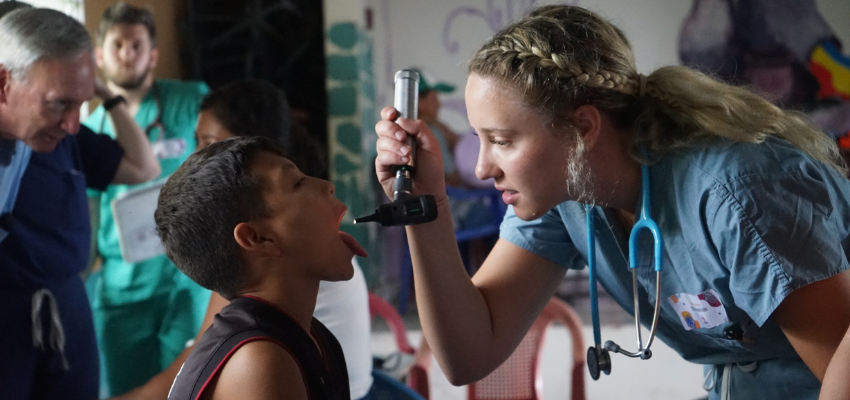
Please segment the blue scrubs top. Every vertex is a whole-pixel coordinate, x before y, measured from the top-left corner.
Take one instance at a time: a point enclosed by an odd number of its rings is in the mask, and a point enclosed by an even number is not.
[[[747,365],[756,360],[755,369],[730,367],[733,398],[817,398],[820,384],[799,357],[777,324],[769,317],[790,292],[847,270],[850,226],[850,184],[845,177],[781,139],[769,138],[763,144],[737,143],[721,140],[712,146],[674,152],[650,166],[651,212],[663,234],[665,247],[661,290],[662,298],[658,336],[690,362],[720,365]],[[501,228],[501,238],[568,268],[584,269],[588,254],[584,205],[571,201],[562,203],[537,220],[521,221],[510,207]],[[596,240],[597,280],[625,310],[633,314],[631,274],[628,267],[628,232],[611,209],[592,208]],[[653,313],[656,278],[653,266],[653,238],[646,230],[639,236],[638,282],[642,324],[650,326]],[[741,334],[738,339],[730,339],[723,333],[730,329]],[[720,383],[710,392],[710,399],[719,398]]]
[[[113,178],[124,153],[117,142],[105,135],[96,134],[82,125],[77,135],[69,135],[61,140],[54,151],[49,153],[33,153],[22,179],[17,202],[12,212],[15,223],[7,238],[0,245],[0,289],[22,289],[33,290],[46,286],[48,282],[64,279],[82,272],[88,263],[91,226],[86,191],[86,186],[103,190]]]
[[[31,149],[21,141],[17,140],[12,140],[0,139],[0,216],[11,212],[15,203],[21,179],[25,170],[31,154]],[[5,216],[0,221],[0,243],[4,240],[13,224],[13,220]]]

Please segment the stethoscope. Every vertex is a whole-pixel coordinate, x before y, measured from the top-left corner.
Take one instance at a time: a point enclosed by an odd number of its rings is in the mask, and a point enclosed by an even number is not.
[[[598,380],[600,373],[610,374],[611,368],[611,362],[609,352],[615,352],[634,358],[649,359],[652,355],[650,348],[655,337],[657,325],[660,314],[661,296],[661,285],[660,274],[662,269],[663,249],[663,240],[661,232],[657,224],[651,217],[649,175],[649,167],[642,163],[641,168],[642,187],[641,192],[642,204],[639,218],[635,223],[631,231],[629,241],[629,266],[632,276],[634,315],[638,348],[637,352],[630,352],[623,349],[611,340],[605,342],[604,348],[601,344],[600,324],[599,319],[596,275],[595,238],[593,226],[593,206],[585,204],[588,241],[588,254],[587,258],[590,288],[589,294],[590,300],[594,339],[594,345],[587,350],[587,363],[590,374],[594,380]],[[641,229],[647,229],[652,233],[654,240],[654,255],[656,278],[655,309],[648,341],[644,347],[640,322],[640,310],[638,301],[637,264],[637,259],[638,236]],[[646,159],[645,149],[641,149],[642,156]]]

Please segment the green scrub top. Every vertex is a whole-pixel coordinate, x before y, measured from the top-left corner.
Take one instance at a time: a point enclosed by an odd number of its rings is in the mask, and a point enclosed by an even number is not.
[[[142,101],[134,119],[146,132],[161,166],[161,176],[153,182],[168,178],[195,149],[194,132],[200,103],[209,90],[205,83],[168,80],[158,80]],[[122,257],[116,225],[111,206],[114,199],[131,190],[153,184],[149,182],[138,185],[110,185],[105,191],[96,193],[100,200],[100,222],[97,232],[98,253],[103,257],[101,300],[114,305],[139,302],[169,290],[173,286],[175,266],[164,254],[136,263],[126,263]],[[101,105],[83,123],[97,132],[115,137],[114,128]],[[199,311],[203,317],[203,306]],[[162,124],[155,124],[158,119]]]

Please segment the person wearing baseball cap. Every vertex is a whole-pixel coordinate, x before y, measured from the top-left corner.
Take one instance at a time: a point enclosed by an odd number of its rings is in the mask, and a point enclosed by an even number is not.
[[[447,184],[458,187],[462,184],[454,157],[454,148],[458,140],[457,134],[445,124],[438,119],[439,111],[441,104],[438,94],[445,93],[451,93],[455,90],[455,86],[448,83],[438,81],[418,68],[410,68],[419,73],[420,78],[419,85],[418,117],[427,124],[434,134],[440,145]]]
[[[420,69],[410,68],[419,73],[420,78],[419,85],[418,118],[427,124],[440,145],[446,184],[455,188],[466,189],[470,187],[462,180],[456,161],[454,151],[460,137],[450,128],[438,118],[441,105],[439,95],[452,93],[455,89],[454,85],[440,81]],[[478,227],[489,222],[492,218],[487,206],[480,199],[474,198],[468,198],[460,199],[449,196],[450,207],[452,211],[453,221],[456,230]],[[491,249],[494,241],[489,238],[471,240],[467,248],[471,265],[469,271],[475,271]]]

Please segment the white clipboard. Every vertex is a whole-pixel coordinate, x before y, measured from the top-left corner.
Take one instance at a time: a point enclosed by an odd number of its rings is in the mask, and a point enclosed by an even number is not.
[[[163,254],[164,250],[156,231],[154,216],[160,191],[166,180],[162,179],[148,186],[129,191],[118,197],[111,202],[111,207],[116,225],[122,257],[126,263],[136,263]]]

